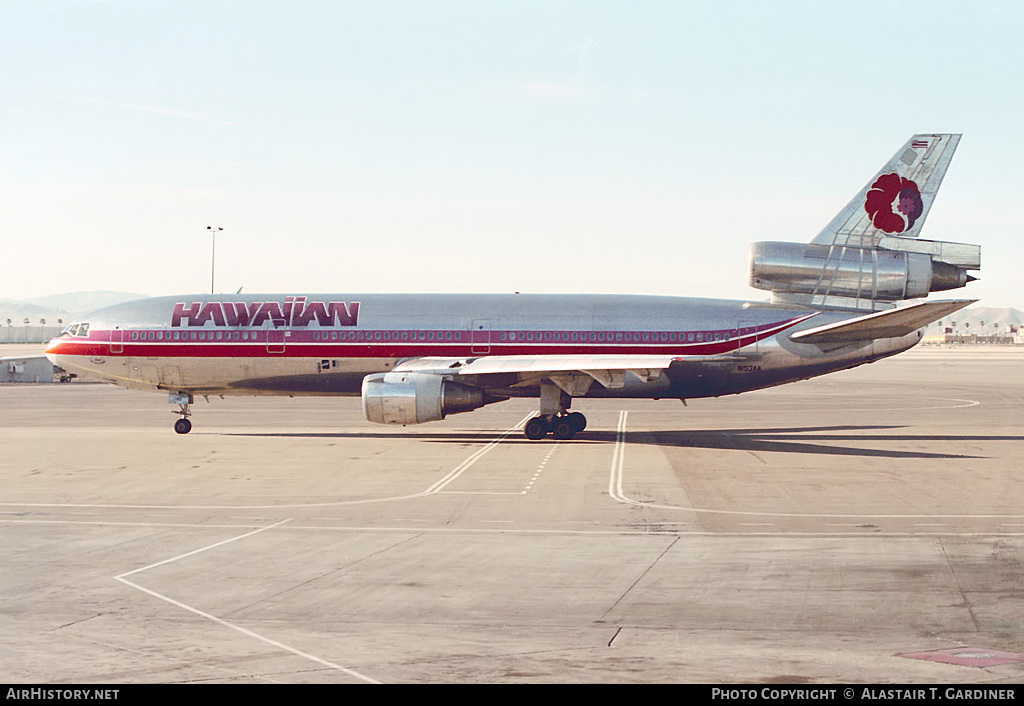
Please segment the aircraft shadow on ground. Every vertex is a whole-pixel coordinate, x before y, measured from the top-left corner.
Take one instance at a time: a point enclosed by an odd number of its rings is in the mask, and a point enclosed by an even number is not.
[[[972,454],[869,447],[860,444],[876,442],[922,445],[957,445],[1005,441],[1024,442],[1024,436],[988,435],[959,435],[878,433],[887,430],[905,429],[900,426],[849,426],[842,426],[679,430],[659,431],[626,431],[625,438],[626,444],[642,444],[668,447],[768,453],[796,453],[822,455],[917,459],[972,459],[985,457]],[[225,434],[232,436],[301,438],[372,439],[398,439],[431,443],[458,444],[487,444],[494,440],[500,430],[437,432],[368,431],[364,432],[258,432]],[[562,444],[614,443],[618,436],[611,430],[588,429]],[[551,438],[541,441],[529,441],[516,432],[500,442],[504,444],[538,444],[555,443]]]

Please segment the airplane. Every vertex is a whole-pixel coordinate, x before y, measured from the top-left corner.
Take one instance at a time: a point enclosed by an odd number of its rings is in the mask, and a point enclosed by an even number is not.
[[[749,285],[772,293],[766,302],[656,296],[521,294],[221,294],[156,297],[105,307],[73,322],[47,346],[46,356],[65,371],[131,388],[167,392],[169,402],[178,405],[175,432],[186,435],[191,429],[191,406],[196,395],[361,395],[365,419],[380,424],[417,425],[517,397],[539,398],[539,412],[522,427],[527,439],[570,439],[587,427],[586,416],[570,408],[576,398],[673,398],[683,400],[728,395],[775,386],[861,365],[908,350],[922,340],[923,327],[977,300],[922,301],[931,292],[963,288],[980,268],[980,246],[917,238],[961,136],[957,134],[915,134],[810,243],[761,242],[751,245]]]

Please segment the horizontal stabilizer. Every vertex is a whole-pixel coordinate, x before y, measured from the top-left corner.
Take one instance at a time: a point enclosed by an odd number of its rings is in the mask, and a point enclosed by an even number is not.
[[[898,338],[909,334],[949,314],[976,302],[977,300],[945,301],[923,302],[907,306],[874,313],[847,320],[810,329],[793,334],[789,337],[793,342],[815,344],[841,344],[885,338]]]

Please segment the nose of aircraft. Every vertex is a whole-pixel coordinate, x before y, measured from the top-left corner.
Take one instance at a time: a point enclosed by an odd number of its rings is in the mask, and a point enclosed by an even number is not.
[[[57,353],[62,339],[60,335],[49,340],[46,345],[45,352],[48,355]]]

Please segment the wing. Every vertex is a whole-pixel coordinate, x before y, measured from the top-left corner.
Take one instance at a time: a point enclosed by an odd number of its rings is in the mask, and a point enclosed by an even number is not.
[[[622,389],[630,376],[644,383],[656,380],[673,364],[720,363],[747,359],[743,354],[719,354],[702,356],[636,355],[585,355],[489,356],[472,359],[420,358],[404,362],[395,368],[395,372],[418,372],[455,375],[461,380],[486,387],[526,387],[548,379],[572,397],[584,396],[595,381],[607,389]]]
[[[622,389],[632,377],[642,383],[656,380],[672,365],[721,364],[749,359],[744,353],[725,353],[703,355],[566,354],[562,355],[493,355],[465,358],[422,357],[405,361],[395,367],[395,372],[415,372],[451,376],[473,385],[508,388],[532,386],[547,378],[572,397],[584,396],[595,381],[607,389]],[[737,349],[765,338],[773,336],[818,314],[811,312],[758,331],[739,333],[731,341]],[[694,344],[679,344],[684,349]]]

